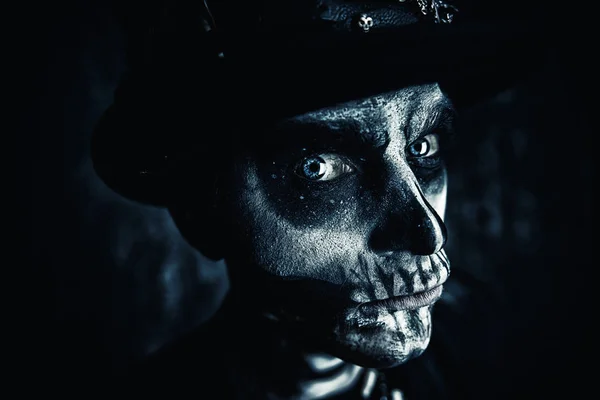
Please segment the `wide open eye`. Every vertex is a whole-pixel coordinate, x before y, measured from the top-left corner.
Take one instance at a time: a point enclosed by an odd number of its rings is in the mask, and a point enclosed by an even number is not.
[[[409,145],[407,149],[408,155],[410,157],[416,157],[420,158],[425,157],[430,157],[438,153],[439,149],[439,138],[437,134],[430,134],[418,139]]]
[[[320,154],[304,158],[295,166],[295,173],[302,178],[312,181],[330,181],[338,178],[346,174],[354,171],[354,168],[347,163],[343,158],[335,154]]]

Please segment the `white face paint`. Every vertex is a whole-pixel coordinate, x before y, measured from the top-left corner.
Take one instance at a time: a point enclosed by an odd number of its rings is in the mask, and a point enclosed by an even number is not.
[[[445,241],[444,215],[446,198],[446,173],[439,153],[451,114],[451,107],[437,85],[422,85],[310,113],[284,121],[251,148],[241,149],[231,179],[225,187],[227,202],[223,206],[231,221],[231,251],[226,256],[235,285],[231,286],[264,313],[300,331],[323,351],[362,366],[388,367],[402,363],[424,351],[429,342],[431,330],[430,308],[440,294],[431,290],[443,284],[449,273],[449,263],[442,249]]]

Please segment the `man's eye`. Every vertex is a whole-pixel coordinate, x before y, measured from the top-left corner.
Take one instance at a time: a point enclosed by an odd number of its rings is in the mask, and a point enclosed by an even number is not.
[[[347,163],[344,159],[337,155],[333,154],[319,154],[302,159],[295,167],[295,173],[302,178],[312,181],[328,181],[333,180],[354,171],[354,168]]]
[[[438,135],[434,134],[430,134],[418,139],[414,142],[408,146],[408,155],[411,157],[423,158],[424,157],[430,157],[438,153],[439,149],[439,140]]]

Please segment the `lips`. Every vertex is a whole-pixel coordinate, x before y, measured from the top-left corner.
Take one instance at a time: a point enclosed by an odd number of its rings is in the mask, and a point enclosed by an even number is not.
[[[386,299],[369,302],[361,305],[363,307],[378,309],[383,309],[390,311],[413,310],[430,305],[437,301],[441,296],[443,288],[442,284],[428,290],[419,292],[409,295],[398,296]]]

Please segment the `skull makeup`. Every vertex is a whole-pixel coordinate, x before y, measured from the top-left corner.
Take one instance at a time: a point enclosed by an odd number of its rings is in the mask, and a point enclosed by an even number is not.
[[[388,367],[402,363],[424,351],[428,344],[431,331],[430,307],[440,297],[442,285],[449,275],[449,262],[443,250],[445,240],[444,215],[446,191],[446,175],[442,159],[442,146],[451,121],[452,107],[437,85],[422,85],[312,112],[282,121],[272,129],[265,129],[259,141],[247,136],[231,149],[233,163],[224,164],[220,187],[219,213],[227,219],[223,233],[224,257],[229,267],[233,293],[241,300],[237,311],[240,315],[274,319],[323,351],[363,366]],[[192,243],[202,251],[203,243]]]

